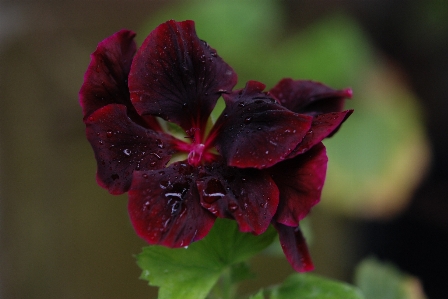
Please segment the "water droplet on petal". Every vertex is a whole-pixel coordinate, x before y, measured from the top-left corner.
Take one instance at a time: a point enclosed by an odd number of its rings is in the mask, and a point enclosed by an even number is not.
[[[252,118],[253,117],[247,117],[244,119],[244,123],[247,124],[249,124],[251,122]]]
[[[160,161],[161,159],[161,158],[158,154],[154,153],[150,153],[150,154],[156,156]]]
[[[232,202],[228,204],[228,207],[229,211],[234,212],[238,209],[238,205],[239,204]]]
[[[109,129],[106,133],[106,137],[109,138],[111,138],[113,136],[113,132],[110,130]]]
[[[125,155],[130,156],[131,152],[132,151],[128,149],[124,149],[123,152]]]
[[[207,183],[206,187],[203,191],[203,199],[205,203],[211,204],[215,202],[220,199],[226,195],[226,192],[222,184],[219,180],[215,179],[210,179]]]
[[[170,182],[165,180],[159,182],[161,183],[159,184],[160,188],[165,189],[169,186]]]

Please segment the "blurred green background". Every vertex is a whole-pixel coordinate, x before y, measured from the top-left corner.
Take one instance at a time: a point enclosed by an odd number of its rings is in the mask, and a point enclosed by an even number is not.
[[[448,36],[448,4],[442,0],[373,0],[367,1],[343,0],[293,1],[256,0],[136,1],[81,1],[18,0],[0,2],[0,298],[156,298],[156,290],[137,278],[141,275],[133,257],[146,244],[135,235],[128,219],[126,196],[111,196],[95,183],[96,161],[86,139],[77,95],[92,52],[101,40],[122,28],[136,30],[139,45],[154,27],[169,19],[195,19],[198,36],[208,42],[238,72],[240,88],[250,79],[266,83],[268,89],[284,77],[316,80],[336,88],[353,87],[354,97],[346,105],[356,111],[335,137],[326,141],[329,158],[328,177],[321,204],[314,209],[306,223],[317,273],[351,282],[355,264],[370,253],[390,260],[413,275],[420,277],[430,298],[442,298],[446,293],[448,236],[447,169],[447,140]],[[253,259],[253,269],[260,273],[258,278],[243,285],[244,291],[250,292],[260,286],[280,282],[291,272],[288,262],[271,252]]]

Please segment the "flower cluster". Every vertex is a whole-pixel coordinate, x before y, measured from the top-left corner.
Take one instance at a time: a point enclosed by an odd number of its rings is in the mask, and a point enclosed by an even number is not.
[[[206,236],[217,217],[234,219],[243,233],[263,234],[271,223],[277,229],[285,255],[295,270],[304,272],[313,268],[304,239],[299,228],[299,223],[320,199],[326,171],[327,159],[325,148],[321,141],[335,133],[352,111],[343,111],[344,100],[351,96],[351,89],[335,90],[316,82],[284,79],[266,93],[264,84],[250,80],[242,90],[232,90],[237,82],[237,76],[232,68],[222,60],[208,44],[198,38],[192,21],[179,22],[169,21],[153,30],[137,51],[133,31],[122,30],[101,42],[93,54],[80,91],[80,101],[83,111],[87,137],[93,148],[97,162],[97,182],[113,194],[129,193],[128,209],[131,221],[138,235],[149,243],[173,247],[185,246]],[[213,125],[209,119],[217,101],[222,96],[225,102],[225,109]],[[181,127],[184,134],[183,139],[171,134],[167,127]]]

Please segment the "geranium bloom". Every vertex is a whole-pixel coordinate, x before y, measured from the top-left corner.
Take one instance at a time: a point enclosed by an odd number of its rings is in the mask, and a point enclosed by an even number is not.
[[[336,91],[319,83],[284,79],[267,93],[262,83],[251,81],[241,90],[232,91],[238,80],[234,70],[222,60],[208,44],[197,37],[192,21],[179,22],[169,21],[154,29],[137,52],[133,32],[122,30],[101,42],[92,56],[80,93],[80,102],[83,109],[87,137],[93,148],[97,161],[97,182],[113,194],[129,193],[128,209],[131,221],[138,235],[149,243],[175,247],[185,246],[206,236],[218,216],[236,220],[241,231],[262,234],[272,222],[278,231],[286,257],[298,272],[313,268],[299,227],[299,222],[319,200],[326,173],[327,156],[321,141],[335,132],[352,111],[342,111],[344,99],[351,96],[351,90]],[[212,127],[209,118],[217,101],[222,96],[227,106]],[[184,138],[176,138],[166,129],[174,123],[184,131]],[[179,161],[178,154],[184,154],[185,158]]]

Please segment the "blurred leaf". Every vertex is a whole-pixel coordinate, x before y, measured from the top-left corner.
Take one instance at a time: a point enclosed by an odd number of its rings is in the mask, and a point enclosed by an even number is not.
[[[137,263],[143,271],[141,278],[149,281],[150,285],[159,286],[159,299],[198,299],[205,298],[224,270],[231,265],[242,262],[267,247],[273,240],[276,234],[271,226],[264,234],[257,236],[247,233],[240,232],[235,221],[224,219],[218,219],[208,235],[203,240],[193,243],[187,248],[181,248],[173,249],[161,246],[151,246],[144,248],[142,253],[137,256]]]
[[[356,270],[355,279],[355,283],[363,292],[365,296],[365,299],[424,299],[425,297],[420,284],[418,280],[408,275],[401,273],[400,271],[390,264],[381,263],[375,259],[369,258],[359,264]]]
[[[362,293],[355,287],[348,284],[309,274],[293,274],[287,278],[283,284],[270,290],[270,295],[269,299],[298,299],[296,298],[305,299],[363,299]]]
[[[249,297],[249,299],[264,299],[265,297],[263,295],[263,290],[261,290],[256,294],[254,295]]]
[[[247,262],[242,262],[235,264],[231,265],[231,283],[235,284],[244,280],[251,279],[255,277],[255,274],[251,271],[249,266]]]
[[[258,65],[257,72],[263,74],[263,81],[270,85],[274,84],[284,77],[290,77],[296,79],[309,79],[322,82],[336,88],[351,86],[358,82],[360,73],[371,64],[372,56],[372,51],[358,24],[346,15],[334,14],[325,17],[304,28],[299,28],[296,34],[290,36],[284,41],[277,44],[275,49],[263,63]]]
[[[348,102],[348,106],[356,110],[353,114],[334,137],[324,141],[329,159],[327,179],[323,192],[322,207],[332,211],[347,214],[353,216],[370,218],[377,217],[390,217],[402,210],[409,200],[411,194],[423,176],[429,160],[429,151],[416,99],[406,88],[394,72],[385,67],[376,66],[370,68],[370,74],[365,76],[365,83],[358,88],[354,90],[354,100]]]

